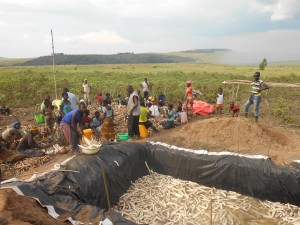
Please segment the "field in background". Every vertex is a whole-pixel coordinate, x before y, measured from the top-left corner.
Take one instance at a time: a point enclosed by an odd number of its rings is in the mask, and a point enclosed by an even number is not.
[[[215,103],[214,96],[218,88],[224,80],[237,79],[252,80],[252,75],[257,69],[257,67],[247,66],[232,66],[208,64],[151,64],[119,65],[57,66],[56,71],[58,94],[60,98],[63,87],[67,87],[82,98],[82,81],[86,78],[92,86],[93,96],[94,98],[99,91],[106,92],[110,92],[114,98],[119,94],[126,95],[126,84],[133,84],[137,89],[144,77],[148,77],[149,81],[153,84],[152,94],[156,96],[161,91],[165,92],[169,102],[175,103],[184,96],[185,88],[185,81],[189,79],[193,81],[193,88],[205,94],[199,98],[210,103]],[[54,86],[53,75],[51,66],[41,66],[37,67],[0,67],[0,98],[7,106],[32,106],[41,102],[46,94],[50,94],[54,99]],[[299,88],[271,88],[270,91],[263,93],[262,116],[271,120],[275,118],[281,123],[300,125],[299,113],[300,107]],[[271,66],[262,71],[262,79],[265,81],[293,83],[300,83],[300,65],[290,65],[288,66]],[[237,87],[223,85],[225,92],[227,103],[233,98],[241,107],[245,103],[248,97],[250,88],[249,86],[241,86],[237,98],[235,98]]]

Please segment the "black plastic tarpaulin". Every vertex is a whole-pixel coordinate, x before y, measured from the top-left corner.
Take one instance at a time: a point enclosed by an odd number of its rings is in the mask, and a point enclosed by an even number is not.
[[[79,155],[66,163],[63,169],[71,172],[54,171],[46,174],[30,182],[13,182],[4,185],[13,188],[24,195],[36,198],[44,206],[48,208],[49,214],[56,218],[63,215],[76,215],[69,221],[82,220],[78,215],[83,211],[88,214],[89,222],[99,221],[105,218],[107,206],[107,201],[101,168],[103,167],[106,178],[111,205],[115,204],[135,180],[149,173],[145,165],[146,161],[150,168],[156,172],[185,180],[193,181],[203,185],[233,191],[250,196],[273,201],[286,202],[300,206],[300,174],[298,170],[276,166],[267,158],[254,158],[231,154],[206,154],[201,152],[186,150],[164,144],[155,143],[141,144],[127,142],[102,145],[100,151],[94,155]],[[118,213],[113,211],[114,224],[135,224],[124,218]]]

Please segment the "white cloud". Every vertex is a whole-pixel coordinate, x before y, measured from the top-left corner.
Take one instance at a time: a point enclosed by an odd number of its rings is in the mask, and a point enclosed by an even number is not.
[[[26,34],[23,34],[22,38],[25,39],[30,39],[31,37],[31,36],[25,33]]]
[[[115,32],[103,31],[99,31],[101,32],[89,32],[85,34],[79,35],[72,37],[63,37],[63,41],[68,42],[74,43],[83,42],[90,44],[125,44],[130,42],[130,41],[124,38],[123,38]]]
[[[273,22],[279,21],[290,20],[300,13],[300,1],[298,0],[278,0],[277,3],[266,6],[267,11],[271,12],[271,21],[275,21]]]

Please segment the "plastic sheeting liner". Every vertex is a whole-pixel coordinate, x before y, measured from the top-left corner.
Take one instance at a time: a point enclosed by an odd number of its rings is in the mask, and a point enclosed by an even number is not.
[[[101,169],[104,168],[111,204],[114,205],[136,179],[149,174],[145,164],[145,160],[150,168],[156,172],[184,180],[188,180],[207,186],[236,192],[261,199],[289,203],[300,206],[300,175],[299,170],[290,168],[280,167],[272,163],[269,159],[240,157],[239,155],[218,155],[202,154],[191,152],[163,144],[118,143],[102,145],[99,152],[94,155],[78,155],[66,163],[63,169],[68,170],[79,171],[79,173],[70,172],[54,171],[44,175],[31,182],[23,182],[17,181],[10,183],[3,184],[4,187],[11,187],[19,193],[38,199],[41,205],[46,207],[51,206],[54,210],[52,216],[56,214],[61,216],[70,214],[74,215],[85,214],[84,218],[89,218],[90,222],[99,224],[99,218],[103,221],[107,207],[107,199]],[[136,224],[124,218],[117,211],[112,211],[114,225]]]
[[[194,100],[193,103],[193,114],[206,115],[212,114],[214,111],[214,106],[203,101],[198,100]]]

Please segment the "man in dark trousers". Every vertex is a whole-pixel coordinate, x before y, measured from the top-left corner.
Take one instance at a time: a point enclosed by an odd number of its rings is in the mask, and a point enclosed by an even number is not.
[[[137,91],[134,91],[133,86],[128,84],[127,89],[129,96],[127,107],[128,123],[128,134],[130,137],[134,137],[136,135],[138,139],[140,137],[139,126],[139,117],[141,113],[140,106],[140,100]]]

